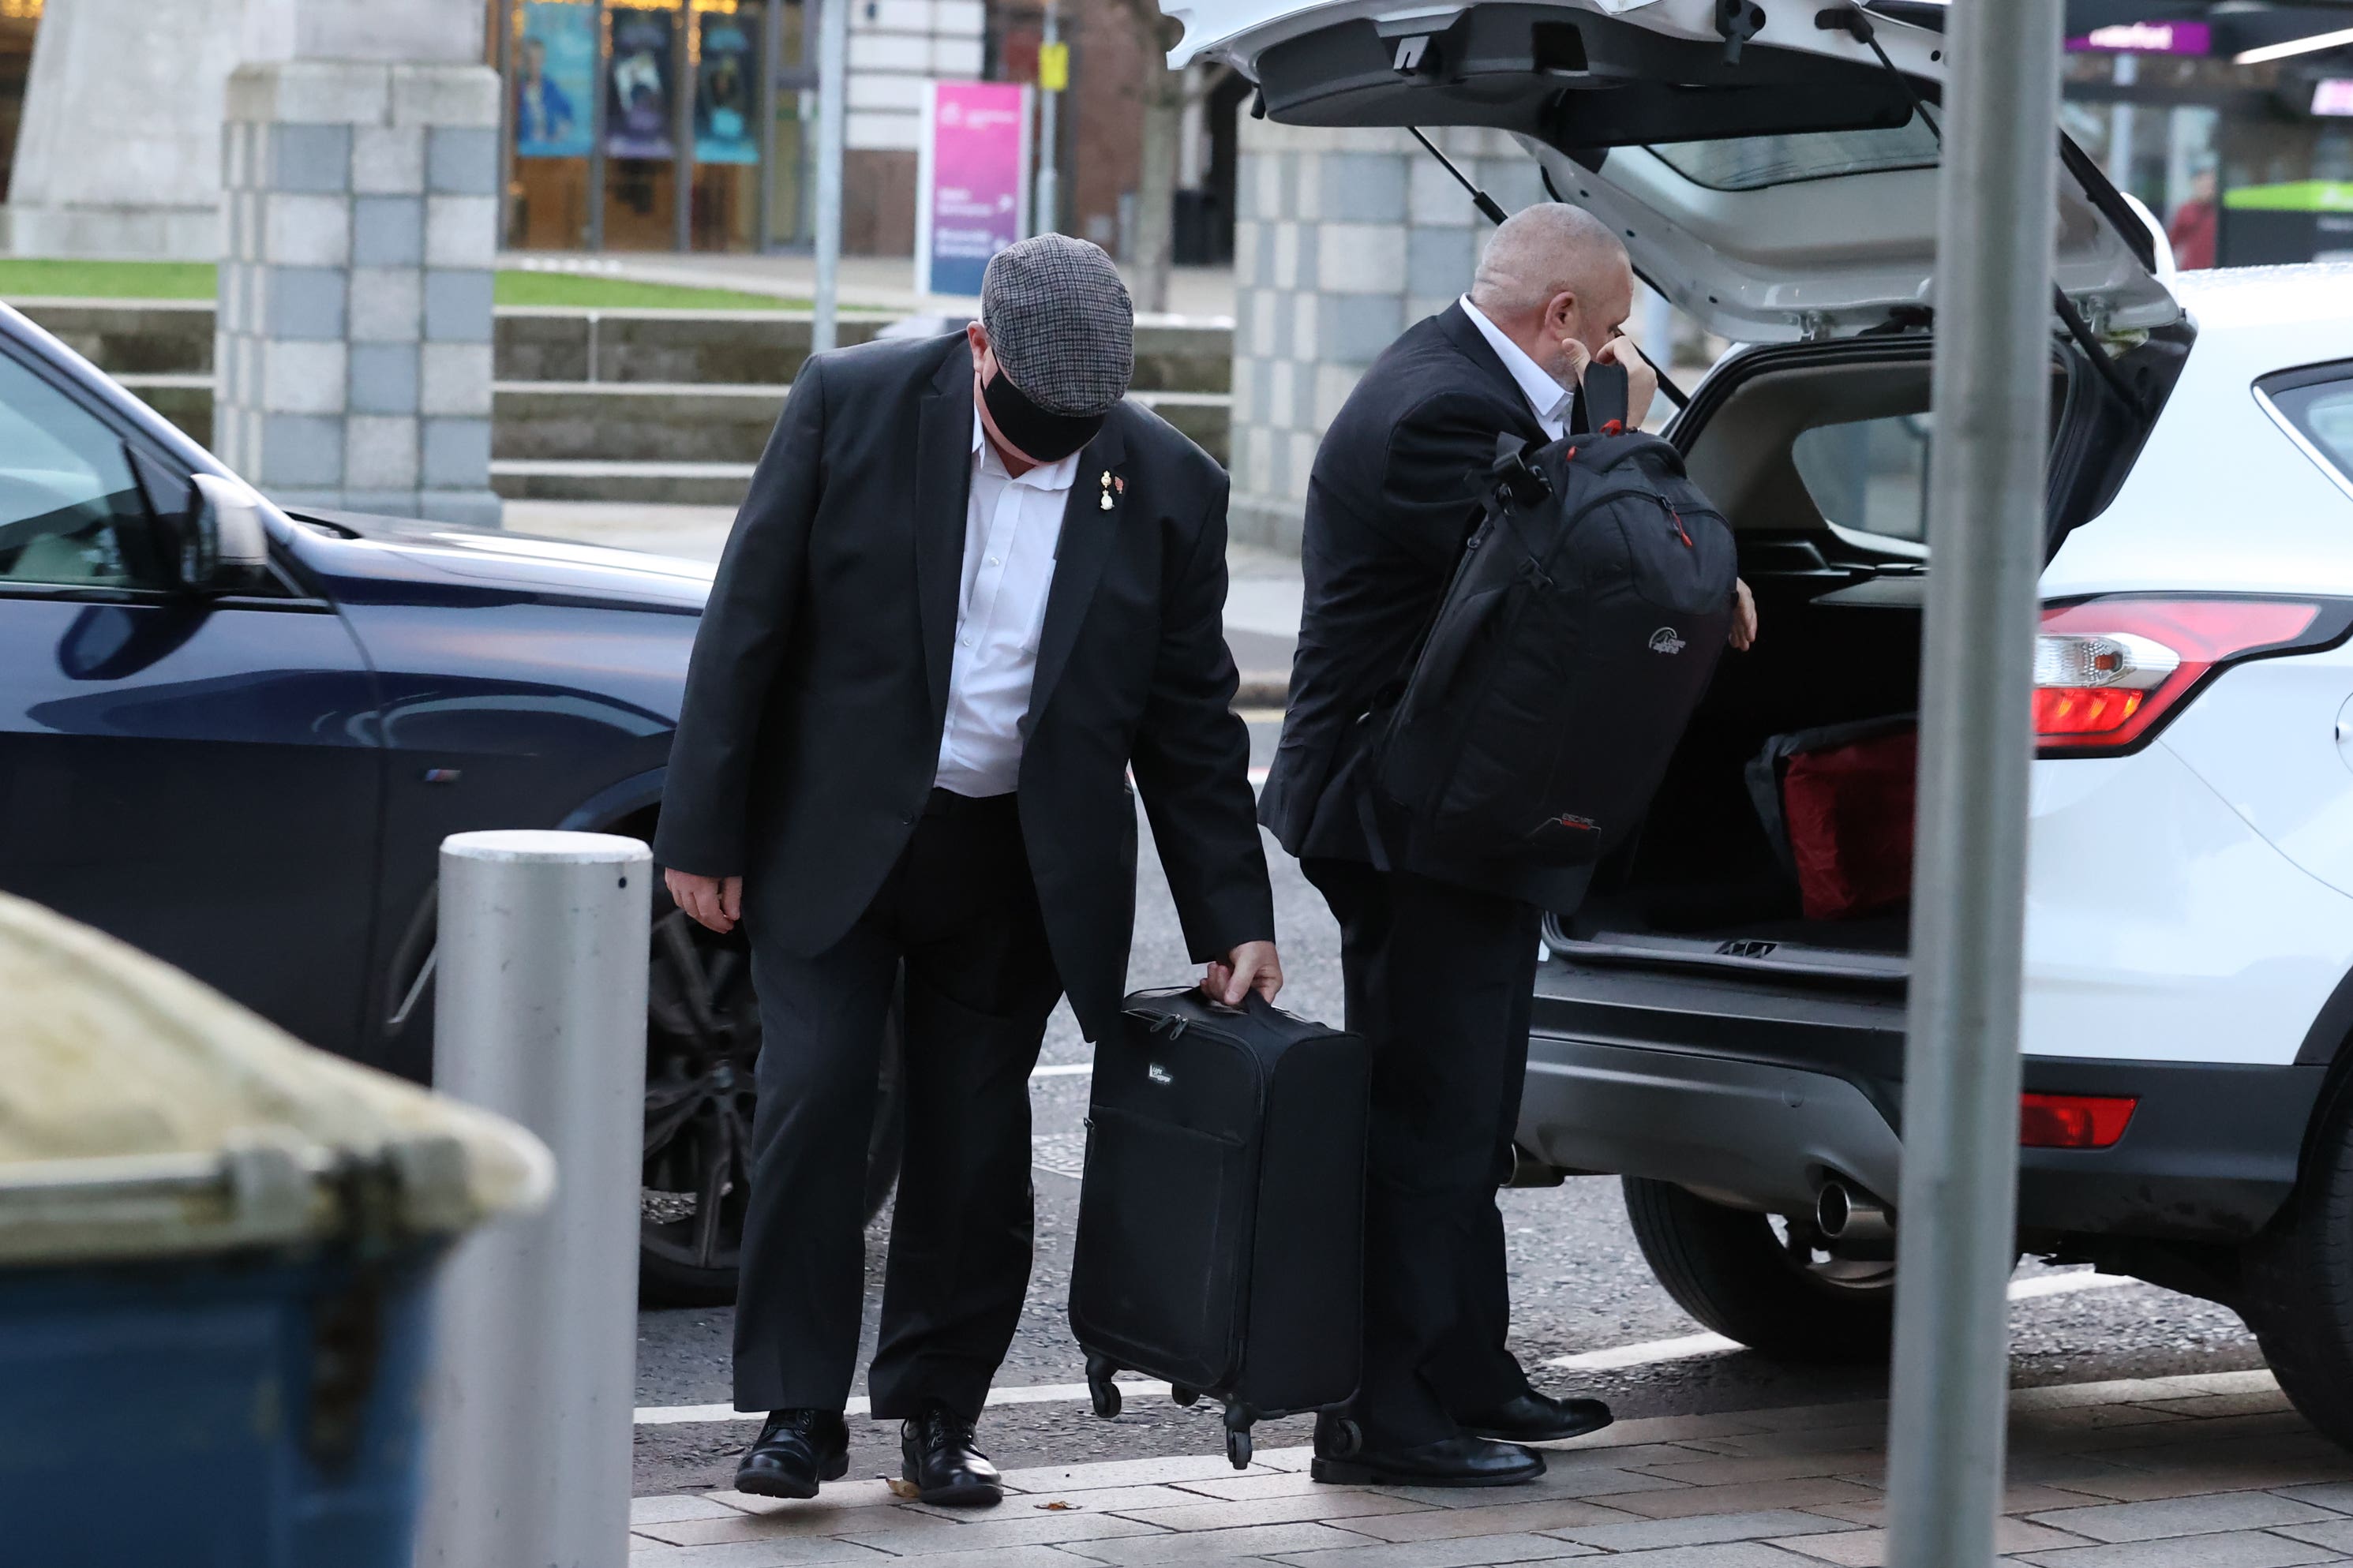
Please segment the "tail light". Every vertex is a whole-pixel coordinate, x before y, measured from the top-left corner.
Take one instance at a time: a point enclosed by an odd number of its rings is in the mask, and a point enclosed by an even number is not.
[[[2043,756],[2112,753],[2132,750],[2151,736],[2214,672],[2246,658],[2325,646],[2342,638],[2353,618],[2347,605],[2316,600],[2116,595],[2046,607],[2035,651],[2033,710],[2037,742]]]
[[[2043,1094],[2031,1092],[2021,1095],[2021,1145],[2032,1148],[2101,1149],[2111,1147],[2123,1137],[2137,1107],[2137,1098]]]

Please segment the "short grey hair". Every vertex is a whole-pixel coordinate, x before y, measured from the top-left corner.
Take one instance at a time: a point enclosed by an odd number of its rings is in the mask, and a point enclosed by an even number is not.
[[[1563,290],[1586,295],[1603,287],[1605,269],[1626,264],[1627,253],[1623,243],[1602,221],[1585,210],[1567,203],[1550,202],[1534,205],[1507,218],[1487,239],[1471,291],[1472,302],[1491,317],[1517,317],[1538,309]]]

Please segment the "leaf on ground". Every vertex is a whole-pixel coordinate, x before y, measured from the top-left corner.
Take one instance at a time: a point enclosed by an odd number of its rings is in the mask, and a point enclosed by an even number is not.
[[[904,1499],[918,1499],[922,1490],[916,1484],[899,1478],[881,1478],[885,1479],[887,1486],[893,1495]]]
[[[1082,1506],[1059,1500],[1033,1504],[1036,1509],[1052,1511],[1077,1510]]]

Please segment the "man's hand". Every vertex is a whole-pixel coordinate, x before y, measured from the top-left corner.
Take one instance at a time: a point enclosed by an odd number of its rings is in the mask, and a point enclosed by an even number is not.
[[[1754,644],[1758,632],[1758,617],[1752,592],[1745,581],[1736,579],[1733,621],[1728,635],[1729,647],[1737,651],[1746,651]]]
[[[1282,988],[1283,977],[1275,943],[1270,940],[1241,943],[1223,959],[1208,963],[1201,987],[1204,994],[1228,1006],[1240,1006],[1253,989],[1271,1004]]]
[[[1658,388],[1658,374],[1630,339],[1622,335],[1611,339],[1591,355],[1594,363],[1623,365],[1628,372],[1628,426],[1630,430],[1641,428],[1646,420]]]
[[[739,876],[713,878],[674,869],[665,869],[665,883],[673,900],[689,916],[713,931],[725,933],[733,930],[741,918],[743,879]]]

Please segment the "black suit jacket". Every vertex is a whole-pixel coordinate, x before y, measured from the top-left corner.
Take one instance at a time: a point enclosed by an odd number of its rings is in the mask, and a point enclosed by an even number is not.
[[[1493,463],[1499,434],[1547,438],[1514,380],[1459,303],[1411,327],[1369,367],[1324,435],[1311,472],[1303,537],[1304,603],[1283,731],[1261,800],[1261,818],[1292,853],[1303,858],[1370,858],[1364,821],[1362,719],[1385,686],[1402,676],[1452,576],[1465,540],[1482,513],[1473,481]],[[1580,900],[1589,873],[1449,858],[1414,841],[1404,824],[1381,817],[1382,847],[1392,864],[1437,879],[1567,910]]]
[[[961,337],[878,342],[810,359],[797,379],[737,517],[695,642],[654,848],[659,863],[705,876],[744,875],[747,920],[760,938],[812,956],[838,942],[870,904],[906,842],[934,784],[945,713],[966,521],[973,410],[971,352]],[[1231,709],[1238,677],[1222,637],[1228,480],[1212,459],[1149,411],[1124,401],[1082,454],[1065,514],[1040,636],[1018,779],[1019,816],[1058,971],[1086,1034],[1099,1038],[1118,1018],[1134,905],[1135,826],[1130,769],[1143,795],[1190,951],[1201,962],[1273,933],[1270,888],[1248,783],[1248,732]],[[1120,482],[1112,510],[1101,510],[1103,473]]]

